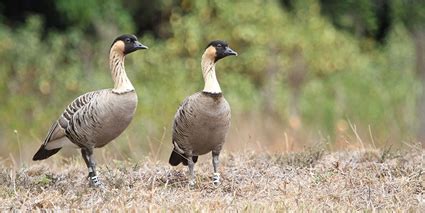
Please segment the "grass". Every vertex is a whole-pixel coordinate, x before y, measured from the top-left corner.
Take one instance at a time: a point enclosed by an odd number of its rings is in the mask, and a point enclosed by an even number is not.
[[[319,147],[313,147],[302,152],[285,154],[269,154],[251,151],[236,153],[223,153],[221,159],[222,184],[218,187],[212,186],[210,156],[201,157],[200,162],[194,167],[198,178],[196,188],[191,189],[187,186],[186,167],[171,167],[163,161],[154,161],[148,158],[140,162],[124,161],[112,161],[99,164],[98,168],[100,177],[104,184],[102,190],[88,187],[84,163],[78,158],[72,158],[40,162],[21,167],[8,165],[7,160],[0,161],[0,210],[70,209],[89,210],[109,209],[114,210],[145,210],[214,211],[253,211],[257,212],[291,210],[368,210],[425,211],[425,150],[417,147],[412,147],[402,150],[392,150],[362,149],[333,152],[326,151]]]

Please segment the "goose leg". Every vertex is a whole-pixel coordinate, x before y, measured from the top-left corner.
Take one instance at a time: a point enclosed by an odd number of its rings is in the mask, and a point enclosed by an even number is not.
[[[97,187],[101,185],[101,183],[96,173],[95,167],[95,163],[93,153],[94,152],[90,149],[86,148],[82,148],[81,151],[82,156],[88,168],[88,177],[90,186]]]
[[[213,177],[213,181],[214,185],[219,185],[220,183],[220,173],[218,173],[219,156],[219,152],[212,152],[212,162],[214,170]]]
[[[188,164],[189,181],[189,185],[190,187],[194,187],[196,182],[194,172],[194,163],[191,155],[189,156],[187,156]]]

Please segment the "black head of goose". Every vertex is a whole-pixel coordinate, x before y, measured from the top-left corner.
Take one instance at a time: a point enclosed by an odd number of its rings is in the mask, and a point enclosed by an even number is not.
[[[213,176],[213,184],[220,184],[220,176],[217,169],[219,161],[219,155],[225,140],[230,125],[231,115],[230,107],[223,95],[219,84],[216,77],[215,66],[217,61],[228,56],[237,55],[237,53],[230,48],[226,42],[218,40],[209,43],[206,48],[201,60],[202,72],[205,84],[203,90],[188,97],[182,102],[175,115],[173,124],[172,141],[174,148],[169,159],[169,163],[174,167],[183,162],[183,165],[188,165],[189,175],[189,185],[193,186],[195,184],[194,165],[197,161],[199,155],[201,155],[212,152],[212,162],[214,171]]]
[[[81,149],[82,156],[88,168],[88,173],[90,185],[95,186],[101,185],[96,173],[93,152],[94,148],[102,147],[120,135],[127,127],[133,118],[137,105],[137,95],[134,88],[126,74],[124,64],[125,56],[135,51],[143,49],[147,49],[147,47],[140,43],[134,35],[121,35],[114,40],[111,46],[109,56],[109,60],[112,78],[114,82],[114,88],[100,90],[89,92],[80,96],[71,102],[66,108],[58,120],[53,123],[43,143],[32,159],[35,161],[45,159],[55,154],[64,146],[73,146]]]

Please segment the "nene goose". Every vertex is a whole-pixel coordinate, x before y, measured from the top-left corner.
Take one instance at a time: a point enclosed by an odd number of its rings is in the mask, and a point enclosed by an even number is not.
[[[220,182],[220,175],[217,170],[220,152],[224,143],[227,132],[230,125],[231,113],[230,106],[222,94],[221,89],[216,77],[215,68],[216,62],[224,57],[238,54],[229,48],[227,43],[223,41],[212,41],[207,47],[202,57],[201,66],[202,64],[202,72],[205,84],[202,92],[198,92],[186,98],[178,109],[175,115],[173,124],[172,141],[174,148],[169,159],[169,163],[173,166],[177,166],[181,163],[188,165],[189,175],[189,186],[195,186],[194,165],[197,161],[199,155],[205,154],[212,151],[212,162],[214,171],[213,176],[213,183],[217,186]]]
[[[109,58],[111,72],[114,83],[114,88],[99,90],[87,93],[76,98],[65,110],[58,120],[53,123],[43,143],[33,158],[34,161],[45,159],[57,153],[63,147],[69,145],[75,146],[81,148],[81,154],[88,168],[88,175],[90,186],[100,186],[101,182],[97,176],[95,168],[95,163],[93,155],[93,148],[103,147],[122,133],[127,127],[132,119],[135,112],[138,100],[137,95],[133,86],[126,74],[124,66],[125,55],[141,49],[147,49],[147,47],[140,43],[134,35],[122,35],[115,39],[110,49]]]

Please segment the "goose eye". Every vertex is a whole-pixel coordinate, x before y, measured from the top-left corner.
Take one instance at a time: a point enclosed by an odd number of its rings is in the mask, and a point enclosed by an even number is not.
[[[221,44],[217,44],[217,47],[221,48],[223,46]]]
[[[128,43],[130,43],[130,38],[126,38],[125,41]]]

